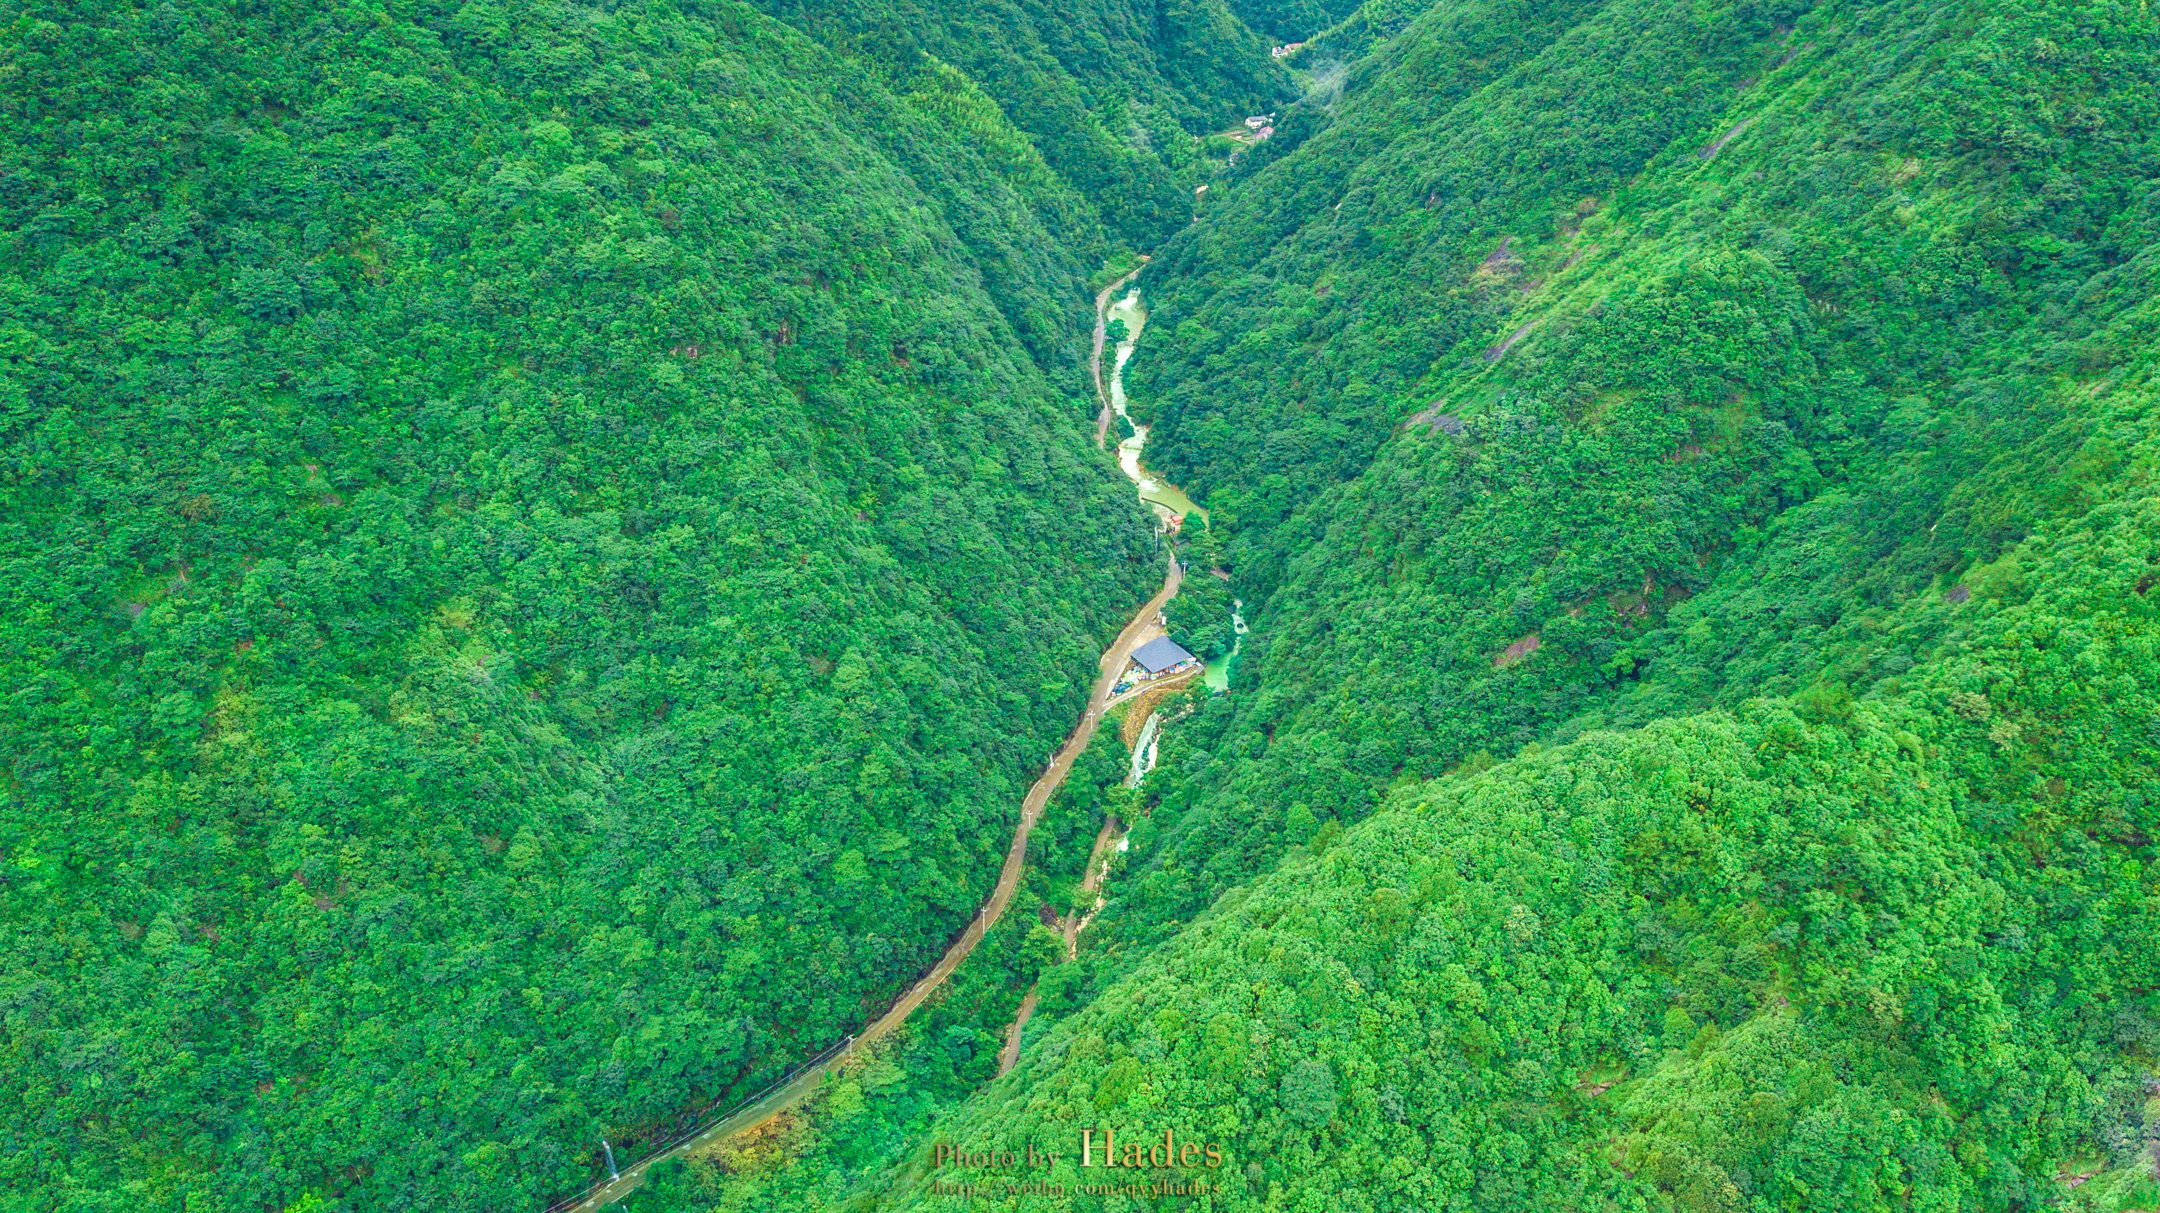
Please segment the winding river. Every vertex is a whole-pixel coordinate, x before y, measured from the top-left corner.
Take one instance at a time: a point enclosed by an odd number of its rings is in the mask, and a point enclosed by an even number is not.
[[[1138,287],[1130,287],[1125,295],[1106,310],[1107,319],[1123,322],[1127,334],[1117,345],[1107,388],[1108,406],[1125,436],[1117,443],[1119,466],[1136,485],[1141,500],[1149,504],[1171,529],[1176,529],[1186,517],[1197,515],[1205,525],[1208,515],[1179,488],[1146,469],[1141,460],[1149,429],[1130,420],[1122,378],[1147,320],[1147,312]]]
[[[836,1041],[794,1073],[717,1120],[692,1130],[587,1190],[549,1207],[548,1213],[594,1210],[620,1201],[643,1184],[652,1166],[665,1159],[709,1150],[726,1139],[763,1124],[809,1097],[856,1047],[890,1034],[910,1016],[973,950],[1006,910],[1023,875],[1029,832],[1089,742],[1108,705],[1110,693],[1142,637],[1152,632],[1163,606],[1177,593],[1183,571],[1172,551],[1160,590],[1133,615],[1103,655],[1085,713],[1024,797],[1020,818],[995,886],[970,923],[928,972],[882,1015],[857,1033]],[[1107,287],[1096,297],[1091,373],[1102,402],[1096,441],[1102,447],[1110,424],[1119,425],[1118,464],[1162,522],[1164,533],[1174,533],[1192,516],[1207,524],[1207,513],[1178,488],[1149,470],[1141,460],[1149,429],[1130,420],[1121,378],[1148,318],[1144,302],[1133,282],[1138,268]],[[1136,749],[1129,780],[1136,783],[1153,764],[1161,721],[1151,715]],[[1123,843],[1115,820],[1106,822],[1090,864],[1090,876],[1099,880],[1098,863],[1107,870],[1103,849]],[[1110,319],[1122,321],[1126,332],[1116,345],[1107,385],[1101,369]],[[1203,676],[1209,686],[1224,690],[1238,645],[1225,659],[1208,664]],[[1003,1069],[1012,1065],[1034,996],[1031,992],[1010,1034]],[[1069,949],[1085,918],[1066,926]],[[1241,641],[1245,628],[1241,615],[1233,613],[1233,626]]]
[[[1123,436],[1116,446],[1120,468],[1135,485],[1140,499],[1152,507],[1169,531],[1179,529],[1185,519],[1198,515],[1203,525],[1211,523],[1207,511],[1193,502],[1185,492],[1145,467],[1142,456],[1150,427],[1134,422],[1128,414],[1123,375],[1149,317],[1141,292],[1132,282],[1140,271],[1136,269],[1105,288],[1096,299],[1097,318],[1092,356],[1096,387],[1103,401],[1098,427],[1098,446],[1114,424]],[[1235,600],[1231,619],[1234,642],[1229,653],[1204,663],[1203,682],[1214,692],[1226,692],[1248,628],[1242,613],[1243,600]],[[1107,384],[1100,370],[1109,321],[1122,322],[1126,334],[1116,345]]]
[[[1024,797],[1021,814],[995,886],[972,920],[929,971],[878,1018],[854,1034],[837,1039],[791,1075],[715,1120],[689,1131],[603,1181],[549,1207],[548,1213],[595,1210],[618,1202],[643,1185],[654,1163],[705,1151],[732,1137],[763,1124],[809,1097],[856,1048],[894,1032],[950,975],[1005,913],[1023,875],[1030,831],[1101,723],[1112,690],[1143,637],[1154,631],[1156,618],[1181,584],[1183,570],[1172,553],[1159,591],[1134,614],[1102,656],[1085,712]],[[1174,530],[1177,517],[1200,511],[1180,492],[1150,479],[1137,459],[1146,434],[1143,428],[1133,441],[1129,465],[1121,442],[1120,457],[1142,494]],[[1110,293],[1131,280],[1130,273],[1098,295],[1091,368],[1098,390],[1102,390],[1101,356],[1105,338],[1105,312]],[[1138,324],[1118,347],[1107,408],[1122,417],[1122,390],[1119,373],[1128,359]],[[1140,324],[1145,320],[1136,290],[1127,297]],[[1113,835],[1112,823],[1105,822],[1104,838]],[[1013,1030],[1015,1046],[1024,1018]]]
[[[1231,650],[1222,657],[1205,663],[1203,678],[1205,685],[1215,692],[1227,692],[1233,668],[1241,653],[1243,639],[1249,630],[1245,619],[1242,614],[1243,599],[1233,598],[1233,607],[1231,619],[1234,639]]]

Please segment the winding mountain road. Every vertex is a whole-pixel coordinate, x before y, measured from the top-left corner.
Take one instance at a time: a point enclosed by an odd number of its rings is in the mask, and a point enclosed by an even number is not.
[[[1006,911],[1024,872],[1029,833],[1081,754],[1086,750],[1111,698],[1111,690],[1141,639],[1182,581],[1182,570],[1168,544],[1168,565],[1162,587],[1131,618],[1102,656],[1085,712],[1024,797],[1020,819],[993,890],[964,931],[921,979],[877,1020],[797,1074],[707,1128],[624,1169],[611,1181],[549,1207],[548,1213],[595,1210],[620,1201],[644,1184],[652,1166],[666,1159],[694,1154],[763,1124],[805,1100],[854,1049],[894,1032],[951,974]],[[1099,294],[1092,368],[1100,391],[1100,359],[1104,338],[1103,306],[1112,292],[1133,277],[1130,273]]]
[[[1131,619],[1103,655],[1086,712],[1023,799],[1022,814],[994,888],[971,922],[933,967],[911,989],[845,1047],[693,1137],[622,1170],[618,1179],[553,1209],[592,1210],[620,1201],[643,1184],[651,1166],[668,1158],[692,1154],[758,1126],[802,1102],[856,1048],[887,1035],[900,1026],[954,971],[1007,909],[1023,874],[1029,833],[1076,760],[1087,747],[1109,701],[1111,688],[1156,614],[1177,591],[1183,573],[1172,558],[1161,588]]]

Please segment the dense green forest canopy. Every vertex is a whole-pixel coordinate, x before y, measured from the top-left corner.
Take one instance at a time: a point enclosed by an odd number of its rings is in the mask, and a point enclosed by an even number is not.
[[[2128,1210],[2160,1207],[2160,432],[2159,21],[2142,2],[1649,0],[955,0],[55,4],[0,0],[0,924],[0,1176],[26,1209],[538,1209],[685,1123],[857,1028],[926,968],[988,890],[1031,778],[1082,712],[1098,653],[1162,575],[1161,538],[1089,431],[1092,294],[1137,264],[1150,313],[1128,381],[1150,464],[1206,505],[1173,542],[1191,573],[1164,620],[1196,652],[1227,653],[1233,600],[1250,620],[1227,695],[1174,698],[1152,774],[1104,727],[1033,832],[1013,909],[904,1030],[851,1058],[805,1112],[652,1177],[632,1211],[963,1208],[927,1188],[932,1143],[1070,1148],[1080,1127],[1168,1128],[1225,1146],[1217,1209]],[[1107,904],[1068,950],[1090,849],[1114,816]],[[1123,1198],[1025,1198],[1016,1208],[1135,1208]],[[1275,109],[1273,137],[1210,135]]]
[[[924,968],[990,885],[1032,773],[1079,713],[1100,647],[1161,576],[1144,513],[1082,432],[1091,212],[972,80],[928,58],[895,69],[833,52],[748,7],[732,4],[299,4],[9,5],[0,24],[1,485],[0,918],[0,1176],[27,1208],[277,1208],[309,1196],[347,1208],[536,1208],[587,1179],[600,1134],[636,1137],[838,1039]]]
[[[2000,5],[1953,23],[1922,6],[1837,4],[1808,10],[1493,4],[1435,8],[1357,67],[1340,99],[1307,101],[1270,143],[1303,140],[1243,178],[1148,270],[1153,314],[1132,374],[1156,464],[1205,497],[1253,623],[1231,700],[1203,721],[1177,801],[1196,810],[1160,865],[1165,900],[1130,904],[1153,938],[1270,860],[1291,820],[1357,819],[1397,780],[1764,693],[1853,695],[1910,667],[1954,620],[1964,583],[2045,518],[2075,517],[2115,490],[2151,420],[2149,370],[2129,364],[2156,323],[2155,21],[2113,6]],[[1890,631],[1889,612],[1923,598],[1937,607]]]
[[[1163,1128],[1225,1144],[1228,1165],[1142,1172],[1144,1180],[1202,1179],[1226,1189],[1214,1207],[1372,1210],[1619,1209],[1650,1210],[2150,1208],[2160,1033],[2160,885],[2154,865],[2160,612],[2145,594],[2160,533],[2160,499],[2146,486],[2018,545],[2019,589],[1974,598],[1956,636],[1911,671],[1899,692],[1841,704],[1770,699],[1583,739],[1485,771],[1406,786],[1339,840],[1299,847],[1277,872],[1230,896],[1026,1052],[1017,1069],[937,1126],[935,1141],[1072,1144],[1086,1125],[1159,1141]],[[944,1209],[919,1149],[892,1166],[875,1208]],[[1085,1195],[1010,1201],[1021,1211],[1128,1207]],[[1072,1187],[1107,1177],[1077,1168],[1069,1157],[1044,1177]]]
[[[958,66],[1003,108],[1003,119],[1024,133],[1043,158],[1100,218],[1104,237],[1139,249],[1153,248],[1190,220],[1193,189],[1214,166],[1196,147],[1197,137],[1224,129],[1291,96],[1294,90],[1286,72],[1269,59],[1263,42],[1218,0],[1072,0],[1056,4],[1017,0],[759,0],[760,7],[833,45],[904,74],[925,58]]]
[[[1187,554],[1228,568],[1254,622],[1232,690],[1175,731],[1135,805],[1150,827],[1092,941],[1093,998],[1032,1040],[1017,1069],[860,1176],[861,1207],[957,1208],[929,1191],[928,1142],[1072,1143],[1083,1125],[1168,1126],[1232,1145],[1222,1208],[2145,1209],[2160,1203],[2156,677],[2155,372],[2157,28],[2149,12],[2110,5],[1671,7],[1466,3],[1427,10],[1293,107],[1141,277],[1152,313],[1130,380],[1155,465],[1205,501],[1214,524]],[[1014,1207],[1124,1207],[1086,1197]]]
[[[1353,0],[1237,0],[1229,6],[1250,28],[1273,39],[1277,43],[1299,43],[1329,29],[1364,7]]]

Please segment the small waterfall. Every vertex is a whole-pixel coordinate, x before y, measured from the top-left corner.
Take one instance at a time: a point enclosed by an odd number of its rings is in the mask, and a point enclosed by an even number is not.
[[[1128,788],[1137,787],[1143,777],[1155,767],[1158,747],[1158,736],[1162,719],[1160,712],[1152,712],[1144,723],[1132,752],[1131,767],[1123,785]]]
[[[606,1139],[602,1139],[603,1150],[607,1167],[610,1175],[611,1181],[620,1179],[619,1171],[610,1146]]]

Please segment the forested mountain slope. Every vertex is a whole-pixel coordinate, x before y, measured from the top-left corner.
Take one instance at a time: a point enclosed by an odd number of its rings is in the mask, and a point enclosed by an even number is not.
[[[1104,238],[1140,249],[1153,248],[1190,220],[1193,185],[1210,171],[1194,146],[1195,136],[1220,130],[1288,98],[1293,90],[1287,74],[1267,57],[1263,42],[1219,0],[1141,3],[1136,0],[1091,0],[1054,4],[1029,0],[758,0],[761,8],[904,79],[931,62],[956,65],[993,97],[1011,123],[1026,134],[1045,160],[1100,217]]]
[[[1362,7],[1353,0],[1234,0],[1230,7],[1249,27],[1278,43],[1303,41],[1335,25]]]
[[[2127,364],[2156,322],[2155,28],[2151,14],[2073,5],[1991,6],[1954,19],[1925,6],[1836,4],[1804,12],[1614,4],[1523,8],[1569,24],[1541,45],[1526,20],[1478,56],[1460,53],[1466,30],[1491,29],[1504,7],[1439,6],[1360,65],[1334,111],[1285,119],[1296,146],[1244,179],[1148,272],[1155,313],[1136,366],[1171,474],[1205,489],[1254,622],[1233,696],[1202,719],[1167,797],[1179,824],[1127,918],[1141,939],[1160,935],[1331,816],[1355,821],[1390,785],[1545,743],[1773,692],[1842,700],[1909,669],[1948,630],[2003,551],[2044,521],[2075,519],[2135,475],[2125,453],[2150,431],[2150,369]]]
[[[2004,1209],[2157,1205],[2156,662],[2160,23],[2144,4],[1479,0],[852,3],[848,0],[0,5],[0,755],[0,1177],[34,1209],[536,1209],[594,1175],[602,1133],[624,1154],[858,1026],[923,969],[988,888],[1030,776],[1080,712],[1099,648],[1162,572],[1150,520],[1083,430],[1089,293],[1147,247],[1149,320],[1129,380],[1150,461],[1212,510],[1178,542],[1210,567],[1171,622],[1226,645],[1229,594],[1253,623],[1230,688],[1164,735],[1161,766],[1133,791],[1109,742],[1045,820],[1025,895],[985,957],[821,1114],[877,1119],[794,1174],[713,1186],[677,1172],[636,1197],[655,1209],[784,1193],[862,1208],[938,1207],[909,1140],[1070,1147],[1082,1125],[1179,1129],[1223,1144],[1229,1208]],[[1134,827],[1079,960],[1049,929],[1111,804]],[[1284,100],[1290,79],[1240,17],[1275,39],[1333,24],[1272,138],[1251,145],[1196,137]],[[1031,986],[1043,1014],[1017,1069],[960,1107]]]
[[[848,1030],[920,971],[991,883],[1032,772],[1079,713],[1100,646],[1161,576],[1145,517],[1079,426],[1093,404],[1052,383],[1082,352],[1081,272],[1056,209],[1071,193],[964,78],[891,82],[740,4],[16,5],[11,4],[0,22],[1,436],[0,716],[0,1178],[20,1208],[273,1209],[326,1196],[344,1209],[535,1209],[591,1175],[598,1139],[758,1082]]]
[[[2160,534],[2154,489],[2160,211],[2153,16],[2108,5],[1653,7],[1438,5],[1299,108],[1141,279],[1154,311],[1133,371],[1156,462],[1208,504],[1254,623],[1233,688],[1175,734],[1145,792],[1157,836],[1095,930],[1115,982],[1029,1047],[1016,1071],[937,1126],[937,1141],[1077,1143],[1082,1126],[1222,1142],[1230,1165],[1121,1176],[1067,1169],[1057,1180],[1210,1181],[1230,1208],[2141,1209],[2160,1203],[2160,972],[2155,620]],[[877,1186],[877,1207],[941,1208],[922,1166],[900,1165]]]
[[[1611,734],[1396,791],[1374,816],[1227,899],[1024,1055],[1019,1067],[940,1126],[939,1141],[1059,1143],[1068,1158],[1041,1181],[1218,1184],[1217,1208],[1801,1210],[2152,1208],[2160,1122],[2150,1095],[2160,1054],[2160,895],[2154,862],[2160,614],[2147,592],[2160,542],[2160,501],[2142,478],[2105,504],[2014,547],[2019,587],[1971,598],[1959,632],[1911,669],[1900,690],[1841,705],[1769,699]],[[1222,1145],[1225,1165],[1120,1172],[1074,1166],[1080,1128],[1158,1144],[1163,1130]],[[894,1170],[875,1208],[950,1208],[917,1165]],[[1085,1197],[1018,1199],[1019,1210],[1099,1206]],[[2145,469],[2158,451],[2149,439],[2127,452]]]

